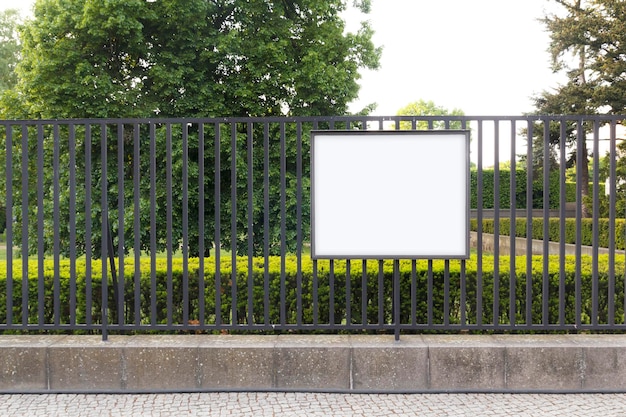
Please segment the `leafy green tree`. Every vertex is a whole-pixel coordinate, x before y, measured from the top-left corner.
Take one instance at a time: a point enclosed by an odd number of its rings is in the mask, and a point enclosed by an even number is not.
[[[360,68],[377,69],[381,50],[372,44],[372,29],[364,22],[357,33],[345,33],[341,12],[347,7],[344,0],[286,0],[278,2],[263,0],[109,0],[37,0],[33,16],[22,28],[23,58],[17,69],[19,80],[13,92],[10,118],[83,118],[277,116],[345,115],[348,103],[358,97]],[[190,127],[183,124],[169,130],[155,125],[156,161],[166,161],[171,154],[173,181],[181,180],[183,173],[182,136],[187,135],[189,140],[187,169],[190,183],[198,180],[200,133],[205,134],[205,167],[211,167],[217,132],[212,125],[201,131],[196,123]],[[114,141],[109,143],[108,160],[110,165],[108,183],[110,207],[116,207],[119,199],[124,199],[126,207],[132,207],[133,164],[139,164],[141,172],[149,172],[150,160],[134,161],[132,145],[136,139],[132,126],[123,130],[124,193],[117,191],[116,167],[118,151]],[[231,166],[245,167],[247,126],[240,124],[219,132],[224,156],[220,164],[223,195],[230,190]],[[74,131],[78,169],[83,172],[85,148],[89,145],[98,166],[100,127],[96,126],[89,135],[81,128]],[[156,165],[158,225],[166,225],[166,163]],[[276,138],[281,134],[279,125],[271,124],[269,131],[272,141],[270,156],[271,178],[277,178],[281,157]],[[205,208],[207,248],[211,247],[215,215],[213,198],[207,197]],[[174,247],[179,247],[182,237],[182,219],[175,216],[171,230]],[[197,254],[197,218],[190,217],[190,251]],[[183,203],[182,190],[174,186],[171,211],[178,214]],[[262,183],[262,154],[255,154],[255,186]],[[263,127],[255,127],[252,134],[255,149],[263,149]],[[141,221],[148,219],[149,195],[141,194]],[[198,216],[198,197],[196,192],[189,195],[189,213]],[[97,230],[100,217],[98,202],[93,201],[93,231]],[[286,182],[291,194],[296,184],[290,161]],[[280,233],[273,226],[270,251],[277,251]],[[205,189],[213,190],[216,173],[206,172]],[[125,218],[124,238],[132,239],[132,218]],[[264,217],[262,201],[255,200],[254,220]],[[68,162],[67,141],[61,140],[61,163]],[[157,238],[159,249],[163,249],[167,231],[160,227]],[[108,210],[114,234],[118,235],[116,211]],[[279,193],[271,192],[270,208],[280,207]],[[236,243],[238,250],[244,250],[246,236],[240,234]],[[147,132],[138,133],[143,149],[148,147]],[[225,201],[220,215],[227,216],[233,202]],[[85,204],[84,190],[77,190],[77,205]],[[63,205],[69,199],[71,190],[61,187]],[[293,146],[294,131],[285,131],[288,146]],[[93,184],[100,184],[101,172],[91,172]],[[150,236],[141,235],[142,249],[148,249]],[[363,11],[368,11],[369,1],[354,2]],[[259,250],[263,236],[255,233],[255,249]],[[149,178],[142,177],[142,190],[150,190]],[[246,225],[246,212],[242,210],[237,225]],[[46,147],[51,145],[50,132],[44,131]],[[46,170],[46,185],[52,187],[51,174]],[[61,230],[61,241],[68,241],[67,231]],[[61,128],[61,136],[70,137],[70,130]],[[233,140],[237,145],[234,155],[229,146]],[[221,243],[230,244],[228,232]],[[88,241],[76,244],[83,251]],[[67,181],[67,173],[61,172],[61,181]],[[288,249],[294,246],[293,239],[288,240]],[[61,214],[67,216],[67,207],[62,207]],[[46,247],[51,245],[51,236],[47,236]],[[238,196],[245,197],[245,190],[239,190]],[[239,170],[237,175],[245,176],[245,170]],[[296,151],[288,147],[289,157]],[[229,225],[221,225],[226,233]],[[116,131],[107,131],[114,138]]]
[[[13,9],[10,9],[0,12],[0,68],[4,69],[0,74],[0,97],[9,89],[15,86],[17,79],[15,71],[16,66],[20,58],[20,52],[21,46],[19,40],[18,29],[21,19],[17,10]],[[4,215],[0,220],[0,234],[4,231],[6,225]],[[0,205],[0,214],[6,211],[4,201]],[[0,118],[3,112],[0,105]]]
[[[543,19],[551,39],[549,48],[552,58],[552,68],[554,72],[564,71],[568,81],[551,91],[545,91],[535,98],[535,114],[563,114],[572,115],[597,114],[603,105],[598,99],[595,93],[602,83],[596,62],[598,51],[590,45],[589,38],[592,32],[603,31],[604,24],[596,13],[596,6],[611,1],[595,0],[587,2],[580,0],[553,0],[564,9],[564,15],[551,14]],[[589,195],[588,151],[585,138],[593,126],[582,125],[572,122],[567,122],[565,137],[561,139],[561,131],[559,123],[552,123],[549,127],[549,135],[548,142],[554,147],[566,146],[575,149],[568,155],[568,166],[579,163],[582,200],[582,217],[589,217],[589,210],[585,202]],[[542,155],[536,155],[537,162],[543,167],[543,129],[535,129],[536,133],[533,145]],[[580,136],[580,146],[571,146],[577,143]]]
[[[547,151],[547,164],[548,172],[559,170],[559,157],[557,148],[560,146],[560,124],[557,122],[548,122],[547,138],[544,130],[545,122],[533,122],[531,145],[531,169],[534,180],[542,180],[546,158],[545,157]],[[518,155],[520,162],[518,169],[522,169],[526,170],[528,161],[528,153]],[[529,129],[524,128],[519,131],[528,143],[528,135]],[[571,165],[575,162],[570,158],[569,165]],[[572,135],[571,128],[569,134]],[[576,140],[572,137],[571,141]],[[547,142],[548,146],[544,146]]]
[[[365,23],[357,34],[345,33],[340,13],[345,7],[342,1],[296,0],[276,2],[261,0],[167,0],[148,2],[142,0],[88,1],[68,0],[61,1],[39,0],[34,11],[34,17],[23,29],[24,59],[19,71],[21,76],[20,90],[31,102],[28,117],[120,117],[145,116],[185,117],[215,115],[222,116],[313,115],[344,114],[348,103],[358,96],[358,68],[377,68],[380,52],[371,42],[372,29]]]
[[[433,101],[427,101],[420,99],[419,101],[413,102],[398,110],[397,115],[402,116],[462,116],[465,114],[462,110],[455,108],[451,110],[451,111],[441,106],[436,105]],[[429,126],[429,121],[421,120],[416,122],[416,129],[425,130],[430,128],[435,129],[441,129],[445,128],[454,129],[461,129],[462,125],[460,121],[451,121],[448,127],[442,120],[436,120],[432,122],[432,127]],[[405,130],[412,129],[412,123],[408,121],[400,121],[400,129]]]
[[[0,67],[4,69],[0,74],[0,94],[4,91],[14,86],[18,80],[15,72],[15,67],[19,61],[20,53],[20,47],[19,36],[17,30],[21,20],[18,10],[13,9],[9,9],[4,11],[0,12]]]
[[[562,13],[546,16],[544,22],[551,37],[550,50],[554,71],[564,71],[568,81],[551,92],[544,92],[534,101],[537,113],[560,114],[588,114],[605,113],[622,114],[626,108],[626,58],[626,3],[619,0],[554,0],[561,8]],[[583,139],[580,148],[574,147],[569,156],[568,165],[573,166],[579,157],[580,176],[582,194],[583,215],[589,215],[589,161],[588,150],[584,140],[593,127],[588,125],[579,126],[575,123],[567,123],[565,142],[562,146],[571,146],[580,135]],[[559,126],[550,126],[550,143],[554,146],[558,146],[560,139]]]

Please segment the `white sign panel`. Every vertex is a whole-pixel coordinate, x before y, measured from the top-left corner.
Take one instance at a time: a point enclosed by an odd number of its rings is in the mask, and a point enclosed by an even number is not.
[[[441,130],[437,131],[314,131],[311,136],[312,180],[312,239],[311,254],[313,258],[361,258],[394,259],[441,258],[448,259],[469,257],[469,130]]]

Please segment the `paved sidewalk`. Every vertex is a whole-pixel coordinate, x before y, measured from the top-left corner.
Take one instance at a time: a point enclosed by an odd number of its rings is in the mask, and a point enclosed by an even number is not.
[[[92,416],[161,416],[165,417],[184,416],[387,416],[472,416],[597,416],[606,417],[626,415],[626,394],[382,394],[267,393],[193,393],[189,394],[159,394],[123,395],[101,394],[95,395],[73,394],[24,394],[0,395],[0,417],[37,416],[53,417],[67,416],[87,417]]]

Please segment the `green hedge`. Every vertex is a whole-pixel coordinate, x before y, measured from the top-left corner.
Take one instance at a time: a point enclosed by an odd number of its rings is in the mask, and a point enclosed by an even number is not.
[[[252,280],[252,300],[254,323],[264,323],[264,301],[265,269],[263,259],[254,258],[252,276],[248,276],[247,258],[239,258],[237,262],[237,305],[232,309],[232,269],[229,261],[222,262],[218,284],[221,306],[216,315],[215,268],[213,259],[206,260],[204,273],[198,273],[198,259],[189,260],[188,308],[190,320],[198,319],[200,298],[205,297],[205,323],[215,323],[218,315],[222,323],[231,323],[233,310],[237,311],[237,323],[246,323],[248,311],[248,279]],[[280,257],[269,258],[267,280],[269,288],[269,323],[297,323],[297,287],[301,287],[302,324],[314,323],[314,286],[311,259],[302,259],[300,275],[296,257],[286,257],[282,269]],[[510,324],[509,311],[510,257],[500,257],[495,280],[493,258],[483,256],[481,272],[477,268],[478,259],[473,257],[466,262],[465,281],[465,303],[467,323],[476,323],[478,311],[482,311],[481,323],[492,323],[496,314],[497,323]],[[368,261],[364,288],[361,260],[350,263],[350,301],[352,322],[362,323],[362,295],[366,293],[367,323],[380,325],[379,316],[385,324],[392,322],[392,288],[393,262],[384,262],[381,274],[378,261]],[[86,314],[87,286],[84,261],[77,262],[76,281],[70,281],[70,261],[61,261],[58,282],[60,316],[54,318],[54,266],[52,261],[45,261],[43,274],[44,304],[43,308],[45,323],[70,323],[70,285],[77,285],[76,321],[84,324]],[[447,270],[445,261],[432,261],[432,324],[459,323],[461,319],[461,261],[449,261]],[[403,323],[427,323],[429,261],[417,261],[414,270],[410,261],[401,261],[400,266],[401,292],[402,296],[401,319]],[[318,323],[329,323],[332,308],[335,324],[346,318],[346,261],[334,261],[334,305],[330,305],[330,263],[321,260],[318,264],[317,297]],[[171,271],[173,287],[167,288],[167,264],[159,259],[156,272],[156,317],[159,324],[167,323],[168,295],[171,299],[172,322],[183,324],[183,262],[175,258]],[[525,324],[527,270],[525,257],[516,257],[515,262],[514,296],[515,300],[515,323]],[[532,323],[542,323],[543,261],[541,257],[532,257]],[[592,259],[583,256],[580,293],[582,301],[582,323],[589,323],[592,310]],[[559,315],[559,259],[551,257],[548,271],[549,323],[557,323]],[[141,308],[139,322],[148,324],[150,320],[152,298],[149,260],[142,264],[138,291]],[[566,323],[576,323],[574,302],[576,281],[573,257],[567,257],[564,279]],[[599,323],[607,322],[608,286],[608,258],[602,255],[599,259],[598,301]],[[135,323],[134,308],[135,286],[133,277],[134,267],[130,261],[125,267],[124,323]],[[29,262],[29,323],[38,323],[37,262]],[[100,322],[100,262],[93,262],[91,312],[95,323]],[[15,324],[21,323],[21,279],[13,279],[13,311]],[[618,278],[615,285],[616,317],[623,318],[624,283]],[[0,312],[6,311],[6,276],[0,276]],[[499,283],[499,311],[494,313],[494,280]],[[622,277],[624,269],[623,259],[618,259],[615,274]],[[199,276],[205,280],[205,294],[199,295]],[[449,300],[446,305],[443,297],[448,277]],[[21,277],[20,262],[14,264],[14,274]],[[413,317],[411,302],[412,292],[417,304]],[[281,312],[281,291],[285,301],[285,310]],[[6,271],[6,265],[0,265],[0,271]],[[1,317],[0,324],[6,324],[6,318]],[[113,316],[109,320],[118,322]],[[479,295],[477,288],[483,288]]]
[[[593,219],[585,218],[581,220],[581,245],[593,246]],[[598,220],[598,229],[599,247],[609,248],[610,238],[609,230],[610,224],[609,219],[602,218]],[[623,219],[615,219],[615,243],[616,249],[623,250],[626,248],[625,240],[626,230],[626,221]],[[576,244],[576,219],[572,218],[564,218],[565,226],[565,243]],[[560,218],[548,218],[548,240],[555,242],[560,242]],[[532,239],[544,240],[543,227],[544,222],[543,218],[532,218]],[[515,220],[515,235],[518,237],[526,237],[526,232],[527,220],[525,218]],[[499,234],[507,236],[510,234],[511,226],[511,222],[509,218],[501,218],[499,221]],[[495,223],[494,219],[482,219],[482,231],[486,233],[494,233],[495,227]],[[478,226],[476,219],[471,219],[470,224],[471,230],[476,231]]]
[[[495,192],[495,170],[491,169],[484,169],[482,172],[482,208],[493,208],[495,204],[495,195],[498,196],[499,207],[504,208],[511,208],[510,196],[511,171],[507,169],[503,169],[499,170],[499,191]],[[515,208],[526,208],[527,204],[527,175],[526,171],[520,170],[515,170],[515,200],[514,204]],[[559,188],[560,180],[558,171],[550,174],[549,208],[558,208],[559,204]],[[532,201],[533,208],[543,208],[543,179],[533,181]],[[471,208],[477,208],[478,198],[477,192],[478,186],[478,171],[472,170],[470,173],[470,189],[472,190],[470,200]]]
[[[482,172],[482,182],[483,190],[482,207],[487,209],[494,208],[495,203],[495,199],[494,195],[498,195],[499,208],[511,208],[510,197],[511,171],[507,169],[503,169],[499,170],[499,192],[495,193],[495,170],[491,169],[484,169]],[[515,171],[515,208],[526,208],[527,197],[526,193],[527,185],[527,178],[526,171],[520,170]],[[549,209],[558,209],[560,201],[560,175],[558,171],[550,173],[549,180]],[[532,199],[533,208],[538,209],[543,208],[543,177],[533,181]],[[470,187],[471,191],[470,202],[471,208],[476,209],[478,200],[477,190],[478,188],[478,171],[473,169],[470,173]],[[572,202],[576,201],[576,184],[571,182],[565,182],[565,196],[566,202]],[[604,183],[600,184],[600,195],[604,195]],[[592,183],[589,188],[592,189]]]

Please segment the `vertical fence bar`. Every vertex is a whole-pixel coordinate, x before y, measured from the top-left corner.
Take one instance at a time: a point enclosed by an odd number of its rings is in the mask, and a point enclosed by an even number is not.
[[[124,293],[125,283],[124,269],[125,233],[124,219],[125,215],[125,209],[124,205],[125,195],[125,167],[124,124],[118,121],[117,128],[117,179],[118,183],[117,190],[118,220],[118,243],[117,252],[118,264],[117,273],[112,273],[118,276],[117,283],[115,290],[115,298],[117,303],[116,312],[118,325],[122,326],[125,322],[125,307],[124,303],[125,299]],[[109,230],[112,238],[113,231]],[[114,271],[114,265],[110,268]]]
[[[183,121],[181,126],[182,130],[182,221],[182,261],[183,265],[182,286],[182,318],[183,326],[189,326],[189,308],[190,304],[189,293],[189,168],[189,147],[188,138],[190,123]]]
[[[101,193],[101,251],[101,324],[102,340],[106,341],[108,337],[108,278],[107,261],[108,255],[107,251],[108,247],[108,238],[109,234],[107,216],[108,218],[108,185],[107,174],[108,176],[107,157],[108,146],[107,141],[107,127],[105,123],[100,123],[100,130],[101,135],[100,146],[100,151],[101,177],[100,181]]]
[[[362,263],[361,291],[361,322],[363,326],[369,324],[368,319],[367,309],[368,303],[368,294],[367,289],[368,285],[367,260],[363,258]]]
[[[345,288],[345,293],[346,323],[349,327],[352,323],[352,313],[351,308],[352,310],[351,293],[351,263],[350,259],[346,259],[346,265]]]
[[[22,292],[21,297],[22,319],[22,323],[24,327],[28,324],[28,308],[29,300],[28,265],[29,243],[28,239],[29,219],[29,197],[28,193],[29,187],[29,144],[28,129],[26,125],[22,125],[21,146],[21,151],[22,155],[21,162],[22,168],[21,177],[21,189],[22,199],[21,203],[22,231],[21,241],[22,273],[21,286]],[[8,293],[7,297],[13,297],[13,293]]]
[[[599,226],[598,222],[600,215],[599,208],[600,204],[599,197],[599,174],[600,168],[599,157],[599,140],[600,128],[598,120],[594,120],[593,147],[593,177],[592,181],[593,187],[593,203],[592,226],[593,241],[592,246],[592,301],[591,324],[594,328],[598,326],[599,302],[599,273],[598,269],[599,241]]]
[[[93,183],[92,178],[92,137],[91,126],[88,122],[85,126],[85,148],[84,152],[85,162],[85,205],[84,209],[85,219],[85,295],[86,302],[85,309],[85,324],[91,327],[93,320],[92,313],[93,309],[92,264],[92,190]],[[41,247],[40,253],[43,253],[43,214],[42,212],[40,233],[41,233],[40,241]],[[40,255],[40,260],[41,264],[40,268],[43,272],[43,260]],[[43,289],[43,275],[41,275],[41,285]],[[42,159],[41,166],[43,166],[43,154]],[[39,143],[42,144],[43,136]]]
[[[141,323],[141,224],[140,220],[141,216],[141,143],[140,127],[139,123],[135,123],[133,127],[133,201],[133,232],[134,240],[133,244],[134,260],[134,324],[138,327]]]
[[[198,285],[199,285],[198,294],[199,299],[198,314],[199,326],[202,327],[206,325],[205,312],[205,256],[206,251],[205,244],[205,163],[205,134],[204,136],[205,125],[201,121],[198,125],[198,191],[199,207],[198,212],[199,230],[198,237],[199,254]]]
[[[550,121],[547,119],[543,121],[543,259],[542,288],[542,322],[545,327],[549,324],[549,301],[550,297],[549,290],[550,279],[549,268],[549,248],[550,234],[549,230],[550,204],[550,131]]]
[[[460,279],[460,323],[462,327],[467,327],[467,313],[466,308],[467,290],[466,267],[466,260],[462,258],[461,262]]]
[[[499,142],[500,140],[500,120],[494,120],[494,195],[493,199],[494,209],[494,217],[493,221],[494,225],[493,266],[493,301],[492,306],[493,312],[492,316],[493,324],[496,328],[499,324],[500,308],[500,273],[499,269],[500,259],[500,166],[499,156],[500,150]]]
[[[461,326],[467,326],[467,292],[466,269],[466,260],[462,259],[461,262],[460,291],[460,314]],[[463,119],[461,122],[461,129],[468,129],[467,120]],[[468,183],[469,185],[472,179],[468,178]],[[469,206],[468,210],[472,208]],[[470,175],[469,171],[467,175]],[[415,267],[415,261],[414,263],[414,269]]]
[[[328,282],[329,288],[329,324],[331,328],[334,327],[335,321],[335,272],[334,274],[335,266],[335,260],[331,258],[329,268],[329,278]]]
[[[267,326],[272,324],[270,318],[270,306],[269,291],[270,287],[269,280],[269,250],[270,228],[269,218],[270,214],[270,205],[269,201],[270,185],[269,172],[270,158],[269,147],[270,149],[269,130],[269,123],[265,121],[264,126],[263,149],[264,147],[264,167],[263,180],[264,184],[263,189],[264,190],[263,197],[264,217],[263,221],[264,241],[263,240],[264,248],[263,252],[264,254],[264,324]]]
[[[10,326],[13,322],[13,241],[13,151],[13,126],[7,123],[6,128],[6,173],[7,177],[6,184],[6,249],[7,256],[6,271],[6,324]]]
[[[214,192],[215,224],[214,237],[215,259],[215,275],[214,279],[215,291],[215,324],[218,328],[222,326],[221,299],[221,292],[222,288],[221,281],[221,233],[221,206],[220,202],[221,184],[221,126],[219,122],[215,122],[214,127],[215,131],[214,136]]]
[[[77,286],[76,283],[76,260],[77,256],[76,249],[76,150],[75,125],[71,122],[68,126],[69,130],[68,146],[69,154],[69,228],[70,235],[69,237],[70,253],[70,297],[69,301],[70,323],[72,327],[76,325]]]
[[[54,324],[57,328],[60,324],[60,316],[61,312],[60,299],[60,213],[60,164],[59,160],[60,156],[60,138],[59,125],[55,123],[53,129],[53,219],[53,259],[54,265],[53,291],[54,303],[53,301],[54,320]]]
[[[525,321],[527,327],[532,327],[533,323],[532,312],[533,286],[532,265],[532,247],[533,197],[532,193],[533,177],[533,148],[534,124],[532,120],[529,120],[527,130],[527,152],[526,171],[527,175],[526,182],[526,308]]]
[[[113,294],[113,308],[111,314],[110,323],[114,323],[115,320],[119,321],[120,314],[123,310],[123,305],[120,309],[120,284],[121,280],[118,280],[115,260],[116,256],[116,252],[114,246],[114,238],[112,225],[109,218],[109,211],[107,207],[106,216],[102,219],[106,222],[108,249],[108,257],[111,274]],[[120,175],[120,165],[123,165],[123,152],[122,153],[120,164],[120,142],[123,142],[123,125],[117,122],[117,140],[113,142],[118,150],[117,167],[117,171],[113,168],[112,170],[118,179],[117,202],[118,200],[118,230],[123,228],[123,223],[120,227],[120,217],[123,222],[123,202],[120,210],[120,201],[119,197],[120,191],[120,177],[122,182],[121,191],[123,196],[123,168]],[[118,244],[118,254],[121,253],[120,260],[122,259],[123,253],[123,243],[121,247]],[[123,234],[121,240],[123,241]]]
[[[622,284],[624,289],[623,291],[622,308],[623,308],[621,317],[622,323],[626,323],[626,248],[624,248],[624,259],[623,257],[624,265],[622,277]],[[613,181],[612,181],[614,189],[617,194],[617,179],[615,175]],[[623,241],[626,245],[626,227],[624,227]],[[621,214],[626,220],[626,212],[622,212]],[[615,217],[617,217],[617,207],[615,210]],[[624,124],[623,120],[621,123]]]
[[[286,251],[286,195],[286,172],[287,168],[286,163],[286,140],[285,123],[281,121],[280,126],[280,199],[280,234],[281,238],[280,243],[281,264],[280,281],[280,310],[281,324],[283,327],[286,323],[286,267],[285,263]]]
[[[318,262],[316,258],[312,262],[312,288],[313,308],[313,312],[312,323],[315,328],[319,325],[319,308],[318,285]]]
[[[428,261],[427,276],[427,325],[432,327],[433,323],[433,317],[434,313],[433,302],[434,304],[433,297],[434,293],[433,286],[433,262],[430,258]]]
[[[393,313],[394,333],[394,337],[397,342],[400,337],[401,316],[400,287],[400,262],[398,259],[394,259],[393,264],[394,265],[393,272]]]
[[[477,245],[478,249],[476,279],[476,325],[481,328],[483,318],[482,307],[483,299],[482,295],[483,287],[483,248],[482,244],[483,216],[483,125],[482,120],[478,120],[477,125],[477,201]]]
[[[248,269],[248,303],[247,307],[248,313],[247,318],[247,322],[250,327],[254,324],[254,273],[253,269],[254,251],[254,208],[253,204],[254,194],[254,163],[253,154],[254,150],[253,141],[253,123],[248,121],[247,126],[247,214],[248,222],[247,227],[248,247],[247,251]]]
[[[417,284],[416,261],[414,258],[411,262],[411,317],[410,322],[411,326],[416,327],[417,305]]]
[[[384,261],[379,259],[378,265],[379,269],[378,276],[378,323],[381,329],[383,328],[385,323],[384,314]]]
[[[38,170],[37,175],[37,230],[38,246],[37,250],[38,256],[38,282],[37,286],[38,302],[38,328],[41,329],[45,323],[45,297],[44,256],[44,186],[44,174],[45,170],[44,165],[44,134],[42,124],[37,124],[37,166]],[[91,192],[90,188],[86,188],[86,195]],[[92,315],[88,314],[85,318],[90,319]],[[89,185],[91,184],[90,178],[87,178]],[[88,297],[87,301],[90,303],[91,301]],[[88,267],[86,273],[90,272]],[[86,223],[86,232],[88,226]],[[7,245],[7,250],[10,248]]]
[[[582,310],[581,289],[582,285],[581,270],[582,266],[581,261],[582,215],[582,209],[583,205],[582,200],[582,179],[583,165],[585,158],[576,158],[576,230],[575,263],[575,304],[576,320],[575,324],[576,328],[580,328],[582,321]],[[576,151],[579,156],[583,154],[585,135],[583,129],[583,122],[581,118],[577,118],[577,136]]]
[[[231,255],[231,324],[235,326],[238,322],[237,299],[237,245],[238,241],[237,230],[237,212],[238,208],[237,201],[237,123],[231,122],[231,162],[230,170],[231,178],[231,211],[230,227]]]
[[[319,321],[319,305],[318,288],[319,284],[318,275],[318,260],[314,258],[312,268],[312,286],[313,308],[313,326],[318,325]],[[318,128],[318,122],[316,119],[313,123],[312,129],[315,130]]]
[[[565,248],[566,224],[566,166],[567,162],[566,157],[566,122],[562,119],[559,124],[560,135],[559,140],[559,151],[560,169],[559,167],[560,183],[559,187],[560,193],[559,244],[559,325],[565,326],[565,307],[566,274],[565,269],[566,265]]]
[[[170,208],[166,213],[166,242],[167,262],[166,285],[166,298],[167,320],[167,326],[170,327],[173,323],[173,229],[173,214]],[[173,196],[172,181],[173,172],[172,149],[172,125],[169,121],[166,125],[166,141],[165,145],[166,151],[166,203],[167,207],[173,207]]]
[[[445,258],[444,263],[444,299],[443,322],[444,326],[447,327],[450,325],[450,260]]]
[[[608,314],[608,320],[607,324],[610,326],[615,326],[615,259],[616,235],[615,231],[616,211],[616,185],[617,181],[616,174],[616,121],[612,120],[610,124],[609,163],[609,254],[608,287],[607,291],[608,305],[607,304]]]
[[[303,183],[302,179],[303,175],[303,152],[302,123],[297,121],[296,128],[296,208],[296,237],[297,241],[296,252],[296,260],[297,264],[296,277],[296,312],[297,310],[296,324],[300,327],[302,324],[303,309],[302,296],[303,289],[302,258],[303,232],[302,234],[303,224],[302,220],[303,190]]]
[[[510,188],[509,186],[510,215],[509,236],[510,248],[509,267],[510,271],[509,280],[509,323],[512,327],[516,325],[516,301],[517,295],[516,291],[517,287],[516,256],[516,231],[517,195],[516,191],[517,187],[516,162],[517,157],[516,152],[516,122],[513,118],[511,121],[511,146],[510,161],[511,165],[510,170]]]
[[[155,123],[150,123],[149,127],[150,137],[150,256],[151,260],[150,277],[150,292],[151,296],[150,315],[150,323],[152,327],[156,327],[157,323],[157,290],[156,269],[157,243],[157,234],[156,211],[157,206],[156,197],[156,179],[157,175],[156,168],[156,127]]]

